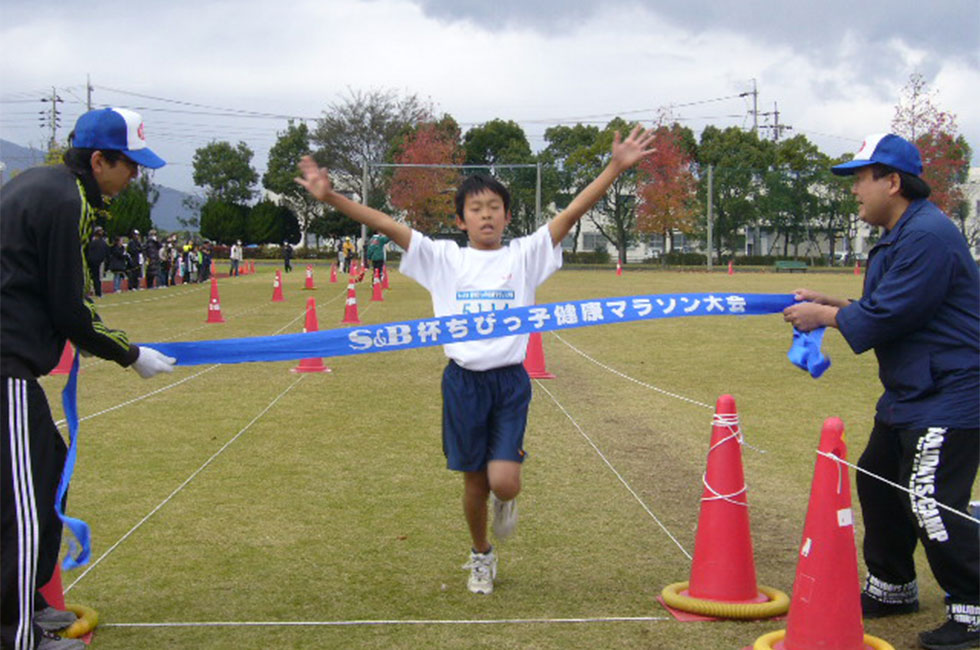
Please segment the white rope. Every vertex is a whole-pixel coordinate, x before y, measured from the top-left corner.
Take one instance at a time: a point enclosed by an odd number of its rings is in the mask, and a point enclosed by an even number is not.
[[[104,559],[128,538],[181,491],[225,450],[271,409],[276,403],[307,376],[301,375],[276,397],[242,429],[219,449],[209,458],[168,496],[154,508],[126,533],[111,546],[64,590],[65,595]]]
[[[708,404],[674,393],[668,391],[636,379],[625,374],[598,361],[573,345],[560,336],[557,332],[552,332],[555,337],[574,351],[596,365],[622,378],[667,396],[708,409],[714,408]]]
[[[143,400],[181,385],[217,368],[222,364],[215,364],[204,369],[194,374],[135,398],[129,400],[95,413],[79,418],[79,423],[114,411]],[[62,419],[55,423],[58,428],[62,428],[66,423],[66,419]]]
[[[712,426],[726,428],[731,432],[726,436],[721,438],[708,449],[708,456],[726,442],[733,441],[737,444],[743,445],[743,438],[739,425],[738,414],[721,414],[715,413],[713,417]],[[702,497],[702,501],[709,501],[722,500],[737,506],[748,507],[747,502],[734,500],[738,496],[746,492],[747,487],[743,480],[743,486],[734,492],[727,494],[723,494],[714,489],[707,481],[707,471],[702,476],[703,486],[714,496]]]
[[[472,619],[453,620],[449,619],[416,619],[309,621],[244,621],[178,622],[143,623],[100,623],[99,627],[134,628],[214,627],[255,627],[352,626],[419,625],[476,625],[570,623],[644,622],[663,622],[673,620],[669,617],[659,616],[613,616],[607,617],[557,618]]]
[[[828,458],[836,462],[839,470],[840,465],[844,465],[902,491],[914,497],[919,497],[912,490],[866,470],[839,457],[828,452],[817,450],[817,454]],[[979,525],[980,525],[980,519],[973,517],[968,514],[934,500],[938,507],[968,520]]]
[[[172,289],[177,291],[165,292],[161,291],[159,295],[135,300],[128,300],[117,302],[106,302],[100,301],[99,306],[99,310],[106,308],[113,308],[121,306],[151,302],[183,296],[210,287],[205,284],[187,289],[179,289],[176,287],[183,287],[188,285],[181,284],[159,289]],[[141,289],[141,291],[150,291],[151,289]],[[153,291],[157,291],[157,289],[152,289]]]
[[[624,478],[616,469],[572,416],[557,399],[538,379],[534,381],[554,402],[607,466],[646,512],[690,561],[692,557],[674,536],[643,501]]]
[[[710,410],[714,409],[711,405],[674,393],[665,390],[634,378],[599,361],[590,356],[563,338],[556,332],[552,332],[553,336],[584,358],[603,369],[629,381],[668,397],[674,398]],[[746,447],[761,454],[767,453],[766,450],[756,447],[743,440],[741,444]]]

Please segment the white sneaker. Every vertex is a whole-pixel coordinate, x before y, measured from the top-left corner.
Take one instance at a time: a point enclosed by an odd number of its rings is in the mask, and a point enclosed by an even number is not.
[[[508,501],[501,501],[495,494],[491,493],[491,498],[493,509],[493,516],[492,529],[495,536],[498,540],[503,540],[511,536],[516,528],[518,516],[516,502],[516,498]]]
[[[469,561],[462,568],[471,570],[467,585],[470,592],[481,594],[491,594],[493,590],[493,583],[497,573],[497,559],[493,547],[486,553],[471,552]]]

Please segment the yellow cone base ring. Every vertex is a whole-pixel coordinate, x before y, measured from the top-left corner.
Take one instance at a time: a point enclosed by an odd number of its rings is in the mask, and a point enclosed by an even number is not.
[[[779,630],[777,631],[768,633],[758,638],[753,645],[753,650],[771,650],[775,648],[775,644],[783,640],[787,630]],[[863,640],[865,648],[875,650],[894,650],[894,647],[888,642],[873,636],[865,634]]]
[[[695,614],[720,618],[737,619],[759,619],[770,618],[784,614],[788,611],[790,602],[789,597],[783,592],[769,587],[758,585],[758,590],[768,598],[768,602],[756,603],[737,603],[707,600],[684,595],[680,593],[688,588],[689,582],[680,582],[665,586],[660,594],[667,605],[673,608]]]
[[[65,604],[65,610],[70,611],[76,614],[77,620],[64,630],[59,631],[60,636],[68,638],[79,638],[94,630],[98,623],[98,614],[94,609],[81,605]]]

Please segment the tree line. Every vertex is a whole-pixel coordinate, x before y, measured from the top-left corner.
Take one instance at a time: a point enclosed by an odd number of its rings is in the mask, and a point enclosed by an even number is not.
[[[378,90],[350,93],[313,124],[289,122],[269,152],[267,170],[260,179],[251,164],[254,153],[245,142],[213,141],[195,152],[193,181],[204,190],[205,201],[200,206],[200,235],[219,242],[277,243],[298,241],[300,230],[321,238],[359,234],[359,225],[313,201],[294,181],[299,158],[309,153],[330,170],[337,188],[378,209],[403,216],[410,225],[429,234],[453,233],[453,195],[462,174],[485,170],[501,179],[512,193],[510,235],[524,235],[541,225],[535,211],[537,172],[533,167],[511,168],[504,165],[540,165],[543,220],[562,208],[607,164],[614,132],[627,133],[634,124],[618,117],[603,126],[581,124],[552,126],[544,132],[545,148],[534,154],[522,126],[511,120],[495,119],[463,131],[451,115],[436,116],[434,108],[415,95]],[[713,213],[712,248],[726,257],[742,250],[746,229],[761,228],[771,233],[771,247],[757,254],[795,256],[803,245],[824,237],[832,245],[856,236],[857,206],[850,192],[850,179],[832,176],[829,167],[850,157],[831,158],[803,135],[771,142],[749,129],[708,126],[698,135],[664,112],[656,125],[656,153],[636,168],[622,175],[586,218],[624,261],[626,249],[641,239],[658,234],[668,241],[679,232],[705,243],[707,235],[706,207],[710,168]],[[933,199],[975,241],[978,233],[967,231],[967,207],[958,186],[965,182],[972,151],[949,114],[939,111],[922,76],[912,74],[897,105],[891,130],[915,142],[922,152]],[[278,199],[255,202],[258,182]],[[439,165],[443,167],[394,167],[390,164]],[[581,222],[573,234],[577,243]]]

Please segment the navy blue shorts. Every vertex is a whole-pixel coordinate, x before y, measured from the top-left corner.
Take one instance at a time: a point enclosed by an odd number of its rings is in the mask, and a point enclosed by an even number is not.
[[[457,471],[479,471],[486,468],[488,461],[501,460],[523,462],[525,453],[522,447],[531,395],[531,383],[524,366],[520,364],[483,371],[469,371],[450,361],[444,372],[442,382],[443,408],[443,448],[448,468]]]

